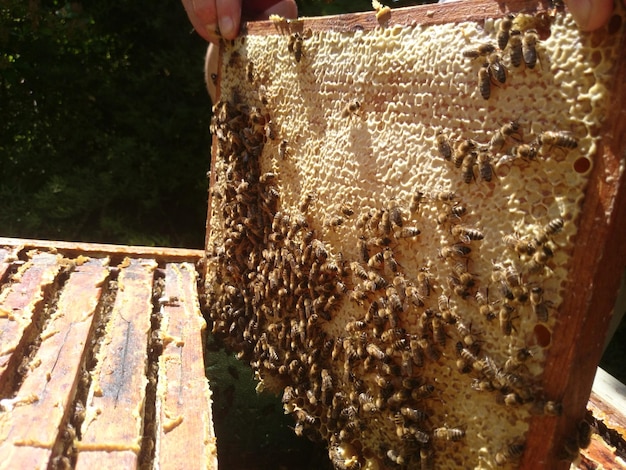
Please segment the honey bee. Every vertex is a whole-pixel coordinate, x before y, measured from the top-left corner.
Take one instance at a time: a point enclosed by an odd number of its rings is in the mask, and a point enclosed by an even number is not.
[[[410,421],[417,423],[428,419],[428,415],[424,411],[406,406],[400,407],[400,413],[402,416]]]
[[[433,460],[434,453],[432,449],[426,447],[422,447],[419,454],[420,456],[420,470],[430,470],[434,469],[434,458]]]
[[[387,401],[388,406],[396,410],[408,399],[409,395],[406,389],[401,389],[389,397]]]
[[[389,449],[386,454],[387,457],[394,463],[398,465],[404,465],[405,461],[404,457],[399,453],[393,449]]]
[[[388,357],[386,353],[376,345],[374,343],[370,343],[366,346],[366,350],[369,355],[374,358],[383,361],[387,361]]]
[[[313,253],[316,259],[321,261],[325,261],[328,257],[328,253],[324,245],[324,243],[319,240],[316,239],[312,241],[313,249]]]
[[[436,363],[440,359],[441,355],[440,351],[436,348],[434,344],[429,341],[428,338],[423,338],[418,340],[418,342],[423,351],[428,358]]]
[[[438,299],[438,306],[441,317],[447,324],[455,324],[458,318],[456,314],[452,312],[449,306],[449,297],[444,294],[441,294]]]
[[[348,294],[349,298],[357,303],[357,304],[362,305],[363,301],[367,299],[367,295],[363,288],[359,286],[355,286],[353,290],[349,291]]]
[[[456,324],[458,332],[462,338],[463,343],[466,347],[475,349],[478,344],[477,341],[471,331],[471,324],[468,328],[463,322],[459,321]]]
[[[521,64],[523,56],[523,48],[521,32],[518,30],[510,30],[509,47],[509,52],[511,64],[516,67],[519,67]]]
[[[521,280],[521,275],[516,267],[512,264],[508,264],[508,265],[504,267],[504,274],[503,272],[504,279],[510,288],[515,288],[520,286]]]
[[[357,100],[353,100],[344,107],[342,111],[342,118],[345,119],[353,115],[357,114],[361,107],[361,103]]]
[[[350,207],[344,204],[343,203],[340,207],[340,210],[343,215],[349,217],[353,215],[354,214],[354,210]]]
[[[539,40],[539,38],[536,30],[532,29],[525,31],[522,40],[522,52],[524,61],[527,67],[531,69],[535,67],[537,60],[537,54],[536,45]]]
[[[368,247],[364,237],[362,236],[361,235],[357,241],[357,250],[359,254],[361,262],[370,264],[369,263],[370,257]]]
[[[507,138],[516,135],[521,138],[520,127],[519,123],[516,121],[512,121],[500,127],[497,131],[496,131],[491,139],[489,144],[489,148],[493,151],[499,151],[506,143]]]
[[[438,215],[437,220],[438,224],[442,224],[449,220],[451,216],[459,220],[467,212],[466,207],[460,204],[455,204],[442,212]]]
[[[519,255],[526,255],[531,256],[536,250],[537,246],[535,240],[525,240],[521,239],[518,235],[514,234],[508,234],[503,236],[503,241],[508,247],[514,251]]]
[[[363,330],[367,326],[365,322],[363,321],[357,320],[356,320],[348,322],[345,326],[345,328],[348,333],[352,333]]]
[[[384,256],[382,251],[376,253],[370,257],[367,261],[368,266],[375,269],[381,269],[384,260]]]
[[[356,223],[356,227],[360,229],[363,229],[369,223],[373,216],[371,212],[363,212],[358,218]]]
[[[495,45],[488,43],[484,43],[473,49],[466,49],[461,53],[464,57],[473,59],[478,58],[482,56],[486,56],[494,52],[496,49]]]
[[[532,352],[527,348],[523,347],[517,349],[514,353],[506,362],[504,368],[504,372],[510,372],[515,370],[519,368],[528,358],[532,357]]]
[[[411,392],[411,397],[415,400],[419,400],[428,397],[434,393],[435,387],[431,384],[425,384],[415,388],[413,388]]]
[[[403,329],[399,328],[392,328],[385,330],[381,336],[381,340],[386,343],[394,341],[394,340],[402,338],[404,334],[405,333]]]
[[[402,312],[403,308],[402,302],[397,292],[392,286],[387,289],[387,294],[389,310],[391,313],[396,314]]]
[[[557,147],[567,149],[573,149],[577,147],[578,143],[576,139],[570,135],[564,132],[554,131],[546,131],[538,136],[537,140],[540,145],[544,146]]]
[[[293,33],[289,38],[288,47],[289,52],[293,54],[296,62],[300,62],[303,55],[303,44],[304,40],[309,38],[312,34],[311,28],[302,34],[298,32]]]
[[[463,258],[467,256],[471,253],[471,249],[469,246],[457,243],[449,246],[444,247],[439,251],[439,255],[443,258],[457,257],[461,257]]]
[[[577,444],[580,449],[584,449],[588,447],[591,443],[591,437],[593,433],[593,429],[591,425],[588,421],[583,419],[579,423],[577,427]]]
[[[476,142],[470,139],[466,139],[461,141],[456,145],[453,156],[453,162],[456,168],[460,168],[462,165],[466,157],[472,153],[476,148],[477,145]],[[444,202],[448,202],[452,200],[454,196],[448,199],[437,198]]]
[[[489,182],[492,180],[493,175],[494,171],[491,163],[492,157],[488,151],[483,151],[478,152],[478,164],[479,172],[481,180]]]
[[[391,232],[391,218],[389,212],[385,210],[383,210],[381,214],[381,217],[380,226],[384,235],[389,235]]]
[[[451,279],[453,284],[460,286],[463,288],[462,292],[466,292],[467,289],[471,289],[475,284],[474,276],[467,271],[467,263],[458,262],[453,268],[453,272],[454,274]]]
[[[296,407],[294,411],[296,418],[298,422],[307,424],[311,425],[315,424],[318,420],[318,418],[308,413],[304,410],[300,408]]]
[[[477,158],[477,154],[474,152],[469,153],[463,160],[462,164],[461,169],[463,180],[466,184],[472,183],[470,182],[475,179],[474,168],[475,163],[476,165]]]
[[[417,278],[417,294],[420,299],[425,299],[430,296],[431,288],[431,275],[423,270],[418,273]]]
[[[393,273],[397,273],[399,268],[399,266],[397,262],[393,256],[393,254],[392,250],[388,247],[386,247],[383,251],[383,256],[385,264],[386,264]]]
[[[524,450],[525,446],[523,443],[516,443],[510,444],[507,448],[500,452],[496,453],[495,457],[495,461],[497,465],[504,465],[512,460],[516,460],[520,458]]]
[[[265,135],[267,139],[272,140],[276,140],[277,137],[275,129],[272,123],[273,122],[267,122],[265,126]]]
[[[415,213],[419,210],[420,204],[423,198],[424,194],[424,193],[420,191],[416,191],[412,196],[411,202],[409,208],[409,209],[411,213]]]
[[[372,5],[376,12],[375,16],[377,21],[381,26],[385,24],[390,20],[391,16],[391,8],[387,6],[383,6],[378,0],[373,0]]]
[[[344,219],[342,217],[338,216],[333,216],[329,219],[328,226],[333,227],[337,227],[343,224],[344,223]]]
[[[404,227],[395,234],[396,238],[404,239],[407,238],[413,238],[419,235],[421,232],[418,228],[414,227]]]
[[[515,310],[510,305],[504,304],[501,308],[499,312],[499,319],[501,331],[504,336],[510,336],[512,333],[512,312]]]
[[[388,210],[390,222],[397,227],[402,228],[403,225],[402,212],[399,206],[395,202],[391,201],[388,205]]]
[[[506,406],[514,406],[522,404],[523,402],[522,398],[516,393],[512,392],[507,394],[503,396],[503,401]]]
[[[463,243],[468,243],[472,241],[479,241],[484,238],[484,234],[476,229],[460,225],[454,225],[451,230],[452,235],[459,238]]]
[[[424,363],[424,355],[423,350],[417,338],[411,338],[409,342],[413,363],[418,367],[423,367]]]
[[[458,428],[454,428],[441,427],[433,429],[433,436],[435,439],[451,441],[455,442],[459,441],[465,437],[465,430]]]
[[[379,290],[384,288],[387,286],[387,282],[385,278],[382,276],[376,273],[376,272],[372,271],[368,272],[368,278],[373,284],[374,289],[371,290]]]
[[[498,31],[497,36],[497,40],[499,49],[503,51],[506,47],[509,41],[510,33],[511,29],[513,25],[513,17],[510,15],[501,20]]]
[[[434,193],[433,192],[432,198],[439,201],[444,202],[450,202],[455,201],[453,200],[457,198],[457,196],[455,192],[443,191],[438,191]]]
[[[411,376],[413,373],[413,365],[411,352],[407,350],[403,350],[401,353],[402,360],[401,365],[401,370],[403,375],[407,376]]]
[[[488,392],[493,391],[494,387],[491,381],[489,380],[484,380],[474,379],[471,384],[471,388],[474,390],[484,392],[482,391]]]
[[[246,67],[246,75],[248,82],[252,83],[254,80],[254,66],[253,62],[249,61]]]
[[[551,248],[547,245],[542,245],[533,255],[531,259],[527,265],[527,269],[530,274],[534,274],[538,273],[544,269],[547,262],[552,258],[554,254]]]
[[[560,416],[562,413],[562,405],[560,402],[550,401],[545,401],[543,404],[543,410],[545,414],[556,416]]]
[[[506,163],[516,158],[520,158],[526,160],[534,161],[539,154],[539,148],[533,143],[531,144],[522,144],[511,148],[510,154],[504,156],[498,161],[498,165]]]
[[[282,159],[286,158],[288,155],[288,149],[287,151],[288,141],[284,139],[280,142],[278,152],[279,153],[279,157]]]
[[[488,100],[491,95],[491,76],[489,70],[488,65],[483,65],[478,72],[478,89],[483,99]]]
[[[549,302],[543,300],[543,290],[540,286],[535,286],[530,289],[530,301],[533,311],[537,318],[537,320],[544,323],[548,321],[548,310]]]
[[[437,135],[436,139],[437,147],[439,154],[446,160],[451,160],[452,156],[452,149],[448,140],[442,132],[440,131]]]
[[[501,57],[498,53],[493,53],[488,56],[487,67],[489,73],[492,79],[502,84],[506,83],[506,69],[504,65],[501,61]]]
[[[562,230],[564,224],[564,220],[560,217],[558,217],[550,221],[540,229],[539,233],[535,240],[538,245],[542,245],[546,243],[551,237]]]
[[[444,326],[444,323],[439,316],[433,316],[431,322],[432,324],[433,338],[441,347],[445,347],[447,336]]]

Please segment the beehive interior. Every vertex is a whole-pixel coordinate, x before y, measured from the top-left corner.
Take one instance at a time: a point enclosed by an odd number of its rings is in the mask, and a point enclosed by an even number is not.
[[[560,326],[558,308],[566,292],[570,260],[585,189],[596,153],[600,127],[606,114],[621,21],[618,14],[604,30],[593,35],[581,33],[568,13],[554,9],[538,13],[452,24],[400,26],[386,25],[370,30],[309,30],[307,22],[275,20],[274,34],[248,35],[222,46],[220,92],[212,127],[215,137],[210,204],[206,293],[215,332],[225,333],[232,346],[251,363],[264,387],[283,395],[286,412],[294,413],[296,433],[325,440],[336,468],[469,468],[515,467],[523,451],[530,418],[539,414],[559,414],[559,398],[544,395],[540,382],[553,331]],[[485,68],[484,44],[492,44],[502,63]],[[510,41],[500,50],[497,42],[505,21],[512,21]],[[574,452],[564,446],[563,459],[576,457]],[[498,70],[505,70],[505,82],[498,81]]]

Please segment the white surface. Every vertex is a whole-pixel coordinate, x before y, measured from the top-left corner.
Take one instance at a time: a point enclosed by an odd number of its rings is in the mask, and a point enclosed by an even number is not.
[[[622,413],[626,413],[626,386],[602,369],[598,367],[592,389],[592,391],[602,398],[606,402],[613,406],[616,410],[620,410]]]

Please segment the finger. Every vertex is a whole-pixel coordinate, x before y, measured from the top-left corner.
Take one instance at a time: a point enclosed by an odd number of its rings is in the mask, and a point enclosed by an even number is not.
[[[216,33],[217,18],[215,6],[215,0],[181,0],[186,11],[190,21],[197,33],[207,41],[217,42],[219,38]]]
[[[567,0],[566,2],[569,10],[582,31],[593,31],[603,26],[608,22],[613,10],[613,0]]]
[[[241,0],[215,0],[215,5],[217,12],[219,34],[226,39],[234,39],[237,35],[239,30],[241,15]]]

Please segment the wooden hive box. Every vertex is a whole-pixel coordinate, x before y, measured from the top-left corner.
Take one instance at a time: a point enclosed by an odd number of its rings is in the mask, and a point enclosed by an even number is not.
[[[216,332],[225,335],[233,348],[252,365],[265,388],[283,394],[285,411],[294,414],[296,433],[321,438],[329,445],[329,455],[336,468],[566,468],[587,443],[591,426],[584,414],[625,260],[626,199],[624,195],[625,104],[624,7],[619,1],[608,26],[594,33],[581,33],[566,10],[532,1],[497,2],[482,0],[333,17],[251,23],[242,37],[222,44],[214,133],[207,239],[206,303]],[[498,41],[509,30],[508,43]]]
[[[206,324],[201,314],[197,292],[198,274],[197,266],[203,255],[201,251],[7,239],[0,239],[0,469],[71,468],[182,468],[217,469],[217,460],[211,409],[211,394],[204,370],[203,351],[203,334]]]

